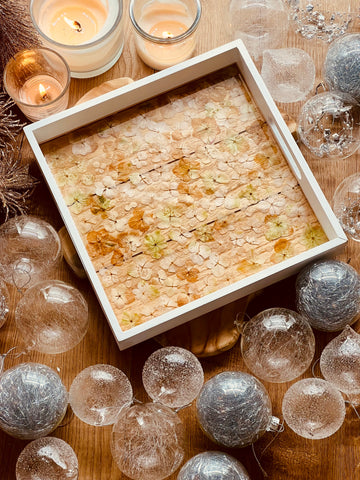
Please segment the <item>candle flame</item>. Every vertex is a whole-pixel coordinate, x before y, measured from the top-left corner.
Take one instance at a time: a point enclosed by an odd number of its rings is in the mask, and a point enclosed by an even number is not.
[[[174,36],[171,32],[165,31],[163,31],[162,34],[163,38],[173,38]]]
[[[70,28],[71,28],[77,31],[77,32],[81,32],[82,30],[81,24],[77,21],[76,20],[72,20],[64,16],[64,20]]]
[[[47,92],[45,87],[40,83],[39,86],[39,92],[41,100],[45,101],[47,98],[48,97]]]

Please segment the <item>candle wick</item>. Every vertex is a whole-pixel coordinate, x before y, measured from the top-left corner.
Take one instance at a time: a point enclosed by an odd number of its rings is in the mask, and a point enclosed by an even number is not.
[[[64,20],[69,27],[78,32],[82,32],[82,27],[80,23],[81,22],[75,21],[77,20],[72,20],[64,16]]]
[[[41,84],[39,85],[39,89],[40,97],[41,101],[45,101],[48,100],[48,95],[45,87]]]
[[[81,32],[82,31],[82,27],[80,23],[79,22],[75,20],[74,23],[75,30],[78,32]]]

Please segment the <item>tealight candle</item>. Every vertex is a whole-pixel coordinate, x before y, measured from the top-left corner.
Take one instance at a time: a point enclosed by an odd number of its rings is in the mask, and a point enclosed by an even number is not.
[[[18,53],[9,61],[4,70],[4,85],[7,92],[13,99],[25,115],[32,121],[38,120],[63,110],[67,107],[69,94],[70,74],[69,68],[65,61],[60,55],[55,52],[45,48],[31,50],[25,50]]]
[[[72,77],[79,78],[87,78],[103,73],[114,65],[122,53],[124,40],[122,9],[122,0],[31,0],[30,7],[30,12],[33,22],[41,37],[43,44],[61,54],[69,65]]]
[[[195,32],[199,22],[201,14],[201,5],[199,0],[131,0],[130,5],[130,17],[135,30],[135,41],[137,52],[141,59],[150,67],[159,70],[166,68],[189,58],[193,53],[196,46]]]

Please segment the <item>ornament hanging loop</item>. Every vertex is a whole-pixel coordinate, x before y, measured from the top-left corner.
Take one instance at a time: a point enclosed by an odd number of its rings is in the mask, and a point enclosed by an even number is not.
[[[315,91],[315,95],[319,95],[317,94],[325,92],[327,91],[326,85],[322,82],[321,82],[316,86]]]

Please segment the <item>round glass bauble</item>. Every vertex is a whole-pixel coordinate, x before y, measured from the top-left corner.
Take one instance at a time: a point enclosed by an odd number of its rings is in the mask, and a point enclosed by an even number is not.
[[[111,425],[115,422],[122,407],[130,405],[133,398],[133,394],[132,387],[128,378],[122,371],[112,365],[98,364],[86,368],[77,375],[71,385],[69,392],[69,402],[75,415],[84,422],[91,425],[98,426]]]
[[[245,468],[240,461],[226,453],[217,451],[209,451],[198,454],[187,461],[180,471],[177,477],[177,480],[251,480]]]
[[[130,407],[123,407],[113,428],[111,443],[111,450],[113,457],[121,472],[131,479],[136,480],[162,480],[171,475],[180,465],[184,456],[184,433],[183,426],[177,414],[167,407],[156,403],[149,403],[145,404],[135,404]]]
[[[311,264],[304,268],[299,274],[296,281],[296,302],[298,311],[308,320],[311,326],[319,330],[331,332],[342,330],[345,326],[353,323],[357,320],[360,310],[360,285],[359,276],[356,270],[346,263],[337,260],[325,259]]]
[[[345,416],[345,402],[339,390],[325,380],[317,378],[308,378],[299,381],[292,385],[287,391],[284,396],[282,406],[282,410],[284,418],[289,427],[297,434],[303,437],[311,439],[322,439],[330,436],[336,432],[343,424]]]
[[[200,425],[205,434],[213,441],[220,445],[227,447],[244,447],[253,443],[264,434],[266,430],[271,429],[272,416],[271,412],[272,408],[269,396],[264,386],[253,376],[244,372],[233,371],[217,374],[205,383],[197,399],[197,417]]]
[[[359,103],[352,97],[348,94],[340,92],[323,92],[312,97],[303,105],[299,115],[298,126],[298,133],[301,140],[312,154],[320,158],[339,159],[343,159],[355,153],[360,144],[360,113]]]
[[[326,345],[321,354],[320,359],[320,367],[323,377],[341,391],[347,394],[360,394],[360,335],[347,325],[344,330],[336,337]]]
[[[36,363],[24,363],[6,370],[0,377],[0,428],[11,436],[22,439],[31,440],[44,436],[55,430],[62,420],[66,412],[68,403],[68,394],[58,374],[50,368],[44,365]]]
[[[309,366],[313,358],[315,350],[315,338],[311,327],[306,319],[296,312],[283,308],[270,308],[259,313],[244,325],[241,338],[241,351],[245,364],[253,374],[265,381],[279,383],[293,380],[302,374]]]
[[[62,256],[61,243],[58,235],[54,228],[47,222],[35,216],[20,215],[9,220],[0,226],[0,271],[1,275],[7,283],[15,285],[18,289],[27,288],[38,282],[50,277]]]
[[[4,325],[7,319],[9,313],[9,309],[10,299],[8,290],[5,283],[4,282],[0,280],[0,328]]]
[[[337,187],[333,196],[333,210],[342,227],[348,236],[355,241],[360,242],[360,173],[356,173],[345,178]]]
[[[277,48],[284,44],[289,23],[288,13],[285,5],[282,0],[231,0],[229,7],[229,24],[233,39],[240,38],[255,61],[261,59],[264,50],[270,48]],[[282,26],[281,30],[278,27],[280,22]]]
[[[331,90],[339,91],[350,94],[355,98],[360,101],[360,33],[351,33],[339,38],[330,44],[324,63],[324,77]]]
[[[16,480],[78,480],[78,460],[75,453],[69,444],[59,438],[51,437],[44,437],[35,440],[28,444],[21,452],[16,464]]]
[[[84,337],[88,329],[88,305],[80,291],[68,284],[59,280],[48,280],[36,284],[26,291],[16,307],[15,314],[16,326],[30,350],[35,350],[43,353],[56,354],[65,352],[76,346]]]
[[[180,347],[171,346],[159,349],[152,353],[145,362],[142,373],[142,379],[144,387],[146,391],[153,401],[158,402],[172,408],[180,408],[191,403],[197,396],[204,382],[204,375],[202,367],[196,356],[190,351]]]

